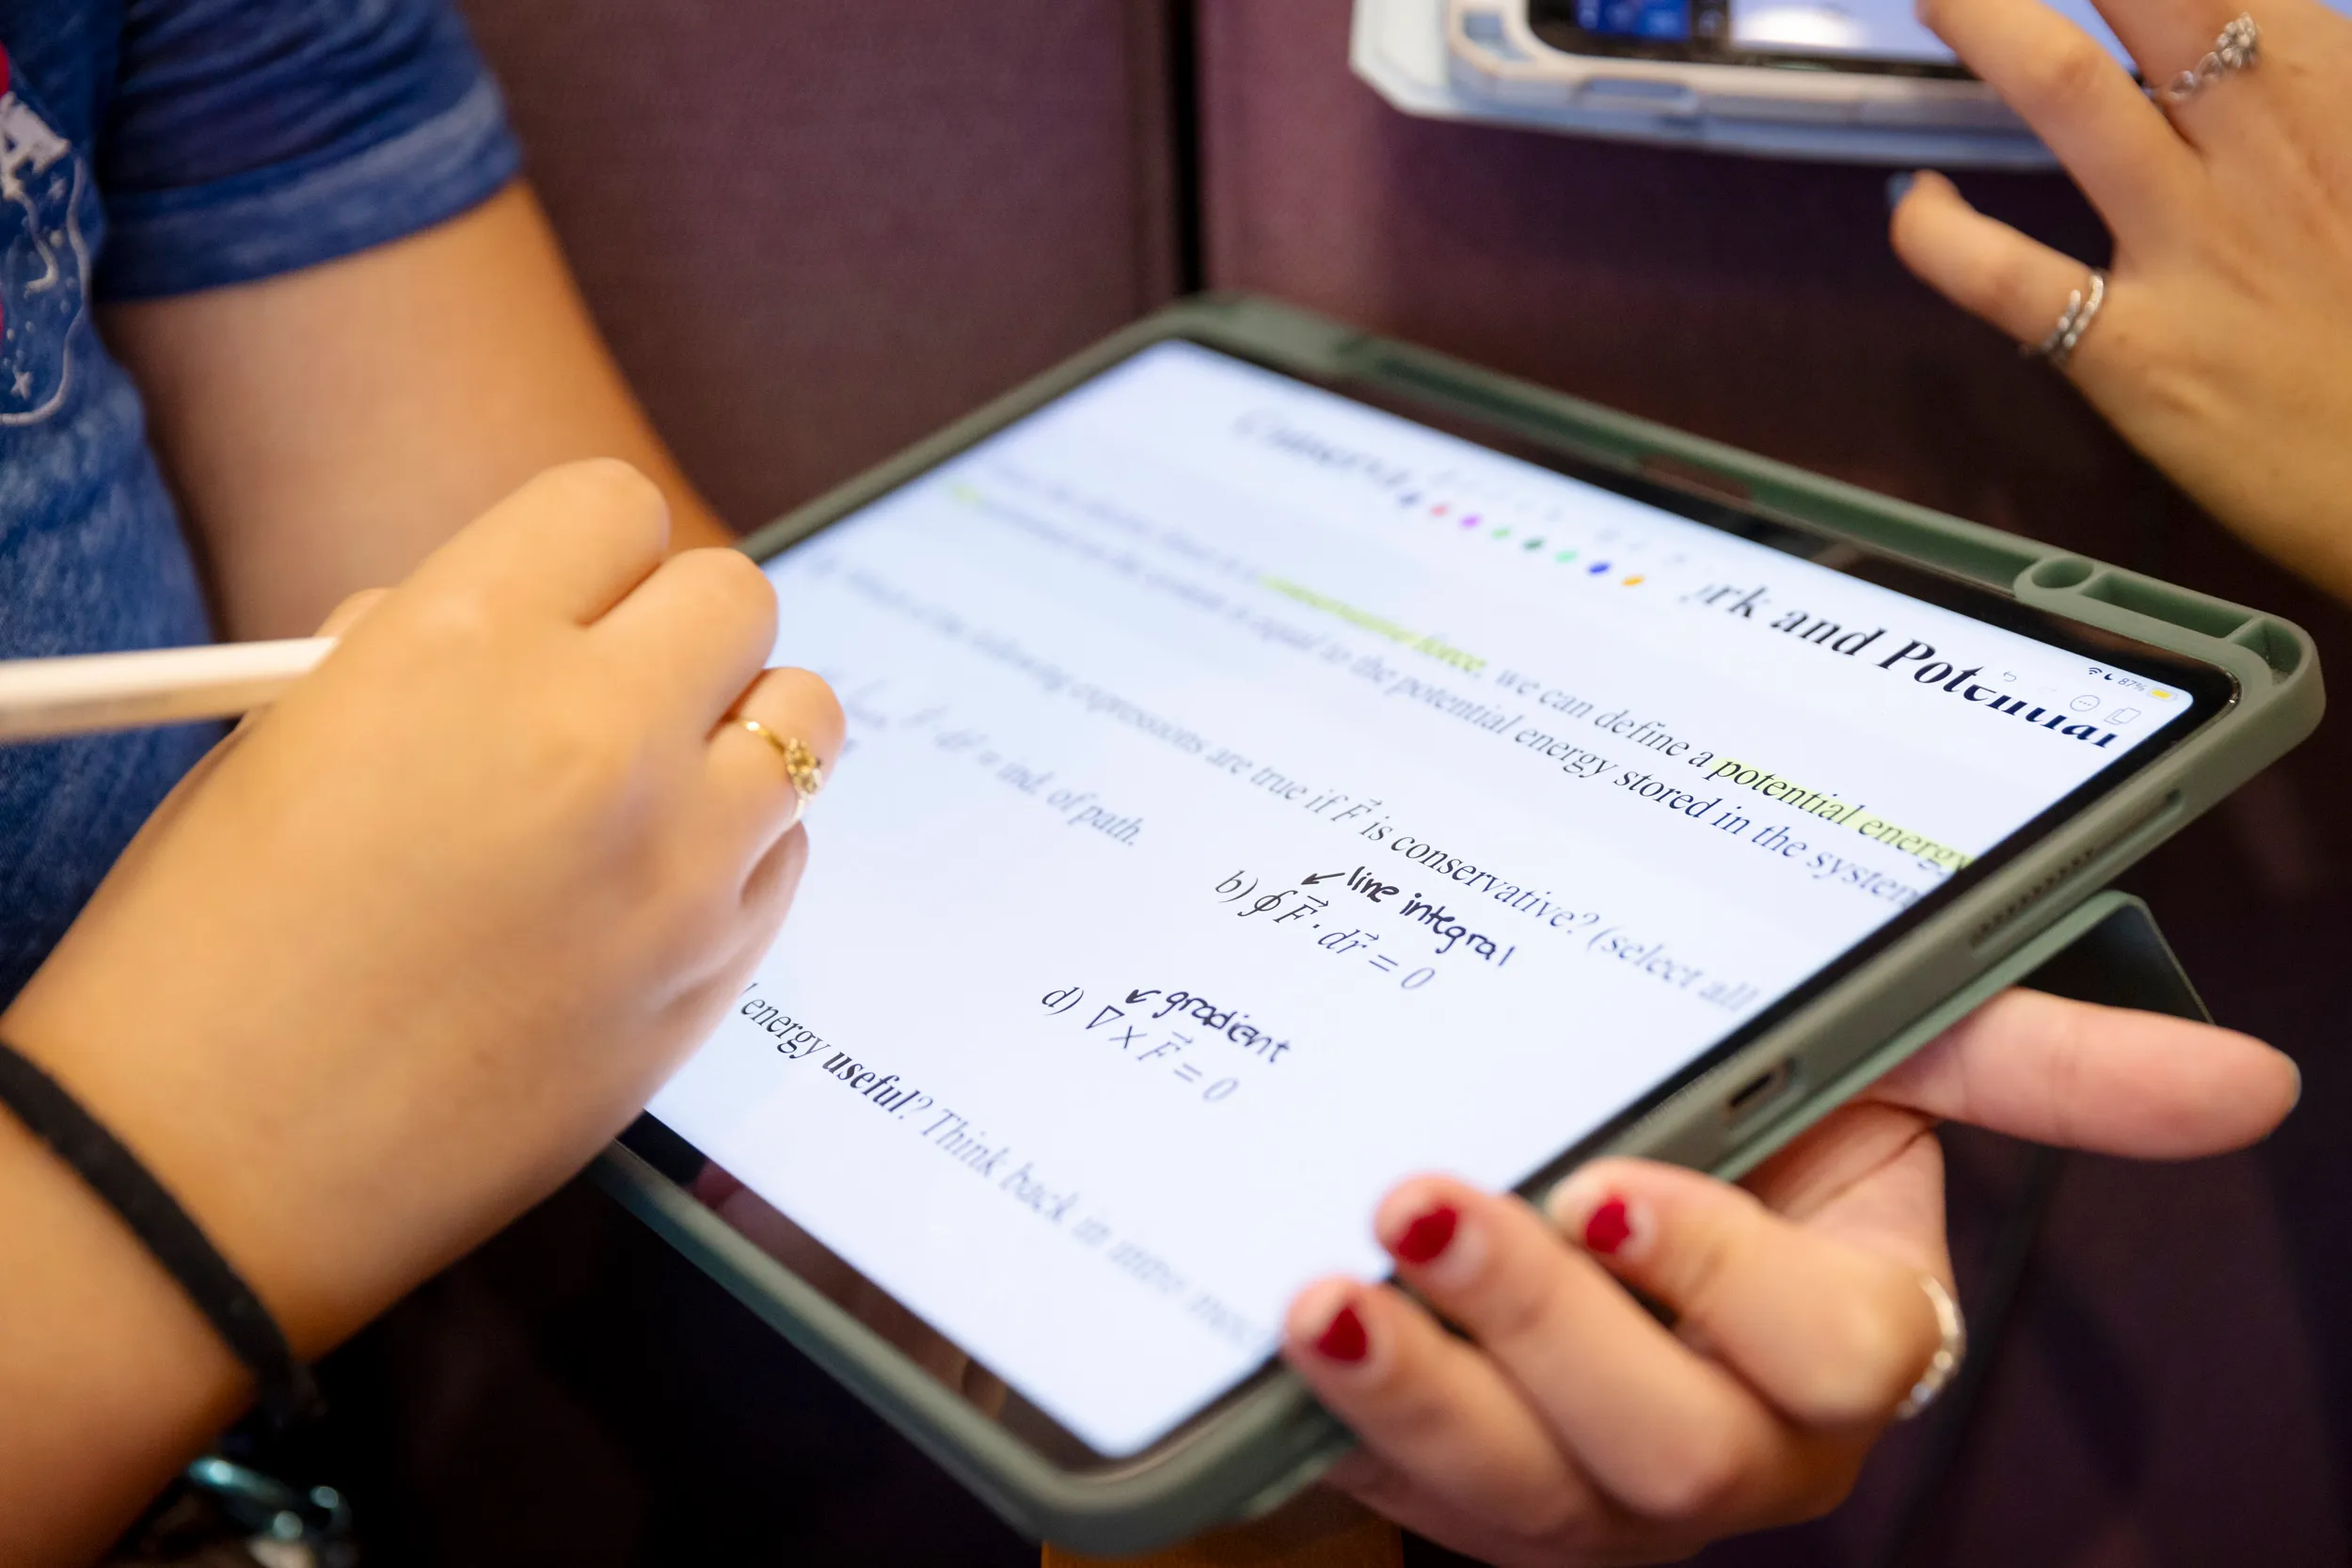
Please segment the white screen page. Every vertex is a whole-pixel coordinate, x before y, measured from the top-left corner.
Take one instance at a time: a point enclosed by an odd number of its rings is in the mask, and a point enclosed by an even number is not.
[[[1740,48],[1764,52],[1817,53],[1827,56],[1849,55],[1947,65],[1957,64],[1957,55],[1917,19],[1914,0],[1730,0],[1732,41]],[[2139,69],[2090,0],[2046,0],[2050,8],[2078,25],[2129,69]],[[2159,78],[2194,63],[2195,54],[2154,64]],[[2352,11],[2352,0],[2327,0],[2336,11]]]
[[[1428,1169],[1499,1187],[1518,1183],[2192,704],[2180,689],[1863,582],[1203,348],[1156,345],[769,562],[784,606],[776,659],[822,672],[850,713],[851,747],[809,818],[813,855],[787,927],[720,1029],[648,1107],[660,1119],[1102,1453],[1144,1448],[1264,1361],[1290,1295],[1323,1272],[1386,1273],[1368,1219],[1394,1180]]]
[[[1914,0],[1730,0],[1732,42],[1744,49],[1843,55],[1947,65],[1959,63],[1947,45],[1917,19]],[[2127,53],[2090,0],[2049,0],[2051,8],[2082,28],[2129,68],[2132,63]]]

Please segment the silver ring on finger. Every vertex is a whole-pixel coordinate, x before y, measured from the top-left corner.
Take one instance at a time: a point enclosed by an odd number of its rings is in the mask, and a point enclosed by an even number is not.
[[[1933,1275],[1922,1275],[1918,1280],[1934,1311],[1939,1330],[1939,1343],[1926,1368],[1893,1413],[1894,1421],[1909,1421],[1929,1408],[1957,1374],[1966,1352],[1966,1329],[1959,1305],[1942,1282]]]
[[[2021,353],[2027,357],[2044,357],[2055,367],[2063,369],[2103,309],[2110,277],[2105,270],[2091,269],[2084,288],[2072,291],[2066,306],[2048,334],[2040,342],[2022,346]]]
[[[2242,13],[2222,28],[2212,48],[2193,66],[2166,82],[2145,87],[2146,96],[2165,109],[2174,109],[2223,77],[2252,66],[2259,59],[2261,33],[2250,14]]]

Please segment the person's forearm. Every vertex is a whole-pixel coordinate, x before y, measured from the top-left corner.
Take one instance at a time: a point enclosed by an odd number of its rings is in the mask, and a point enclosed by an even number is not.
[[[580,457],[620,456],[656,480],[672,503],[674,549],[731,542],[732,534],[692,489],[630,394],[590,320],[536,202],[520,184],[460,217],[396,244],[262,282],[113,308],[103,325],[149,400],[154,438],[200,548],[224,638],[291,636],[308,630],[349,592],[395,582],[465,522],[536,471]]]
[[[437,552],[402,587],[327,624],[338,647],[167,796],[0,1021],[0,1034],[133,1153],[268,1310],[295,1358],[313,1359],[568,1179],[627,1123],[721,1015],[780,925],[805,860],[798,783],[730,713],[809,746],[821,773],[840,752],[844,720],[830,691],[808,671],[760,668],[776,634],[773,586],[743,557],[714,550],[663,562],[663,499],[642,474],[601,461],[542,474]],[[246,1377],[172,1276],[93,1192],[0,1107],[0,1565],[87,1560],[246,1396]]]
[[[87,1186],[5,1112],[0,1115],[0,1562],[18,1565],[87,1563],[180,1466],[234,1415],[247,1388],[244,1373],[187,1298]]]

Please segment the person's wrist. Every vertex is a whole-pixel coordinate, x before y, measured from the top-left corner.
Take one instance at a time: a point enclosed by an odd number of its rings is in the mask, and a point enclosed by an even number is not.
[[[5,1109],[0,1107],[0,1204],[9,1221],[0,1231],[0,1276],[8,1282],[0,1308],[0,1380],[12,1409],[30,1403],[43,1382],[72,1392],[72,1403],[101,1425],[132,1404],[154,1415],[184,1410],[198,1428],[224,1421],[252,1388],[246,1370],[177,1281],[76,1172]]]
[[[230,1053],[207,1043],[212,1031],[183,1010],[163,1033],[176,1037],[180,1062],[209,1059],[215,1067],[217,1093],[189,1095],[178,1075],[150,1074],[143,1059],[159,1035],[155,1019],[135,1033],[113,1007],[83,1005],[68,978],[44,968],[0,1019],[0,1037],[54,1080],[160,1183],[276,1320],[296,1357],[309,1360],[349,1334],[373,1309],[352,1303],[292,1243],[303,1227],[300,1181],[270,1178],[274,1141],[265,1118],[241,1116]],[[81,1187],[93,1213],[115,1229],[201,1325],[204,1318],[167,1269],[77,1175],[52,1155],[51,1163]]]

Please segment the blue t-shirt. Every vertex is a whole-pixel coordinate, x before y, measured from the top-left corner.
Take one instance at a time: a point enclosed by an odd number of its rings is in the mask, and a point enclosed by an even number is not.
[[[389,241],[462,213],[510,182],[518,164],[497,91],[459,22],[441,0],[0,0],[6,89],[0,92],[0,659],[192,643],[211,638],[198,571],[147,439],[136,389],[99,340],[89,313],[93,301],[169,295],[281,274]],[[161,796],[221,733],[210,724],[0,748],[0,1006],[21,990]]]

